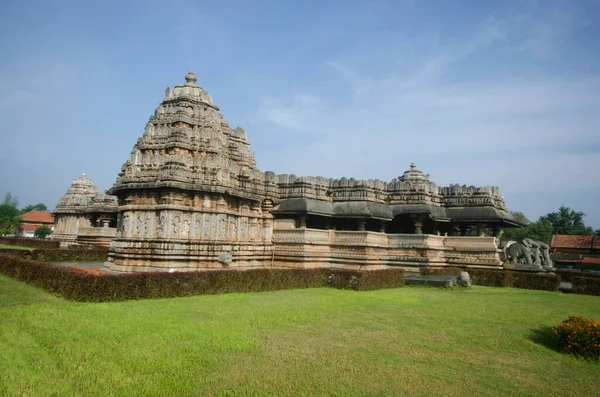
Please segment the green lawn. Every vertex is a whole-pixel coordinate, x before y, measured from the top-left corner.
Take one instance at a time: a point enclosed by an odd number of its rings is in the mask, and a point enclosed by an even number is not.
[[[20,246],[8,245],[4,244],[0,244],[0,249],[12,249],[27,250],[31,251],[34,249],[32,248]]]
[[[125,396],[294,395],[559,395],[588,396],[600,393],[600,364],[578,360],[550,349],[544,342],[546,328],[559,322],[572,313],[600,319],[600,298],[525,290],[476,287],[466,290],[449,290],[417,287],[369,292],[342,291],[328,288],[111,303],[72,303],[14,280],[0,277],[0,395],[106,395]]]

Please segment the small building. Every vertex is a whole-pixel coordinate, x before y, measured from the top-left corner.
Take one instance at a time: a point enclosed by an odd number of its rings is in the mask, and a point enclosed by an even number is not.
[[[556,267],[560,269],[569,269],[587,271],[600,271],[600,236],[584,235],[554,235],[551,240],[550,249],[551,250],[550,257],[554,262]]]
[[[33,210],[22,215],[21,219],[21,223],[17,226],[15,234],[18,237],[34,237],[35,232],[37,228],[44,225],[48,226],[50,230],[54,231],[54,219],[51,213],[47,211]]]

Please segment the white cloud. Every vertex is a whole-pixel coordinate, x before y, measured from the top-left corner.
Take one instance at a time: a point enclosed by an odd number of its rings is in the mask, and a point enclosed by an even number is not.
[[[304,94],[300,94],[285,98],[262,98],[259,110],[259,116],[270,122],[290,129],[310,131],[317,127],[312,124],[313,119],[326,111],[326,102],[318,97]]]

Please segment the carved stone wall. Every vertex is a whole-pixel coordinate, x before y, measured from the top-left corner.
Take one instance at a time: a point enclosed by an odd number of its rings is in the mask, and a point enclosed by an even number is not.
[[[501,268],[500,254],[495,237],[452,237],[425,235],[391,234],[373,232],[321,230],[303,228],[301,229],[280,229],[274,231],[273,238],[275,252],[273,265],[281,267],[334,267],[354,269],[369,269],[384,268],[392,266],[408,268],[422,266],[461,266],[483,268]]]

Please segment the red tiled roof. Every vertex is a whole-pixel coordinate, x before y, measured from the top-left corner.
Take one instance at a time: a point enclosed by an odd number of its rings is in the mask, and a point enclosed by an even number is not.
[[[600,249],[600,236],[596,235],[595,237],[594,235],[593,248],[596,249]]]
[[[54,219],[50,212],[46,211],[33,210],[25,214],[21,217],[22,222],[33,223],[41,223],[52,224],[54,223]]]
[[[19,229],[23,231],[26,231],[35,232],[35,230],[41,225],[37,224],[29,224],[23,223],[19,225]]]
[[[587,249],[591,249],[594,238],[594,236],[567,235],[566,235],[554,235],[551,242],[551,248],[568,248]]]
[[[582,262],[586,264],[600,264],[600,258],[598,257],[584,257]]]

